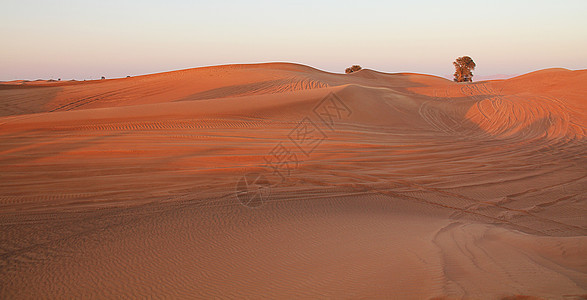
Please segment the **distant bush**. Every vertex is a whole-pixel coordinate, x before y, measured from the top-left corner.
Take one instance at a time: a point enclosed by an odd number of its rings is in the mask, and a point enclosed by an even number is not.
[[[103,80],[106,78],[103,76],[100,78]]]
[[[345,72],[346,74],[350,74],[350,73],[358,71],[362,69],[362,67],[358,65],[354,65],[348,68],[346,68]]]
[[[453,63],[455,67],[454,80],[456,82],[472,82],[473,75],[472,70],[474,70],[476,66],[475,62],[468,56],[464,56],[456,59]]]

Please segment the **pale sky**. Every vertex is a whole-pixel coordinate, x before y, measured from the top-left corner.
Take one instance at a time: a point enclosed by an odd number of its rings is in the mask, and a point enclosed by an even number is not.
[[[345,68],[353,64],[385,72],[415,72],[445,76],[453,73],[452,61],[458,56],[469,55],[477,62],[476,76],[485,76],[495,74],[519,74],[550,67],[587,69],[587,0],[427,1],[352,1],[348,0],[276,1],[99,0],[86,1],[46,0],[0,0],[0,80],[29,79],[96,79],[104,76],[111,78],[220,64],[280,61],[301,63],[332,72],[343,72]]]

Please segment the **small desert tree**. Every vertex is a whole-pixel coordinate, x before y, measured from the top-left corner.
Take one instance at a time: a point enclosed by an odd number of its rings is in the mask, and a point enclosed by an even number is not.
[[[358,65],[354,65],[348,68],[346,68],[345,73],[348,74],[353,72],[358,71],[362,69],[362,67]]]
[[[468,56],[464,56],[456,59],[456,61],[452,63],[455,67],[454,80],[456,82],[472,82],[473,75],[472,70],[474,70],[476,66],[475,62]]]

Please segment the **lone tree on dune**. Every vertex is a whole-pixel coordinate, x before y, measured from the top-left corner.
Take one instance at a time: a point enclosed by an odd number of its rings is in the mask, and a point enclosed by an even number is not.
[[[362,67],[358,65],[354,65],[348,68],[346,68],[345,73],[348,74],[349,74],[353,72],[358,71],[362,69]]]
[[[455,67],[454,80],[456,82],[472,82],[473,75],[472,70],[474,70],[476,66],[475,62],[468,56],[464,56],[456,59],[456,61],[452,63]]]

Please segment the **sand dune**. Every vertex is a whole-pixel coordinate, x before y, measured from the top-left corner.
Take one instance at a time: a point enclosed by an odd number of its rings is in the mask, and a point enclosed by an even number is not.
[[[389,74],[367,70],[346,75],[329,73],[302,65],[275,63],[208,67],[120,79],[79,82],[9,82],[0,84],[0,298],[103,298],[159,296],[177,298],[243,297],[248,298],[445,298],[492,299],[527,295],[541,298],[578,299],[587,295],[586,113],[587,71],[556,69],[538,71],[510,79],[459,84],[438,77],[415,74]],[[254,178],[264,178],[258,187],[243,185]]]

